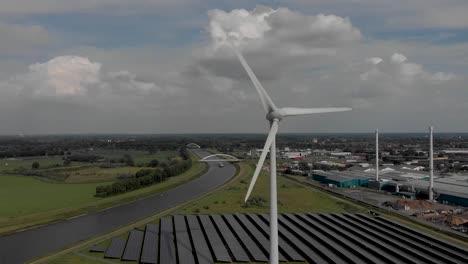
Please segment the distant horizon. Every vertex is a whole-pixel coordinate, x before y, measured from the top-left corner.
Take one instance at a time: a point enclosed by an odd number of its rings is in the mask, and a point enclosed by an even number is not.
[[[133,132],[103,133],[89,132],[91,133],[54,133],[22,134],[0,134],[0,137],[22,137],[26,138],[29,137],[52,136],[174,136],[197,135],[266,135],[266,133],[256,132],[229,132],[231,133],[223,132],[206,132],[198,133],[200,132],[188,133],[148,133],[144,132],[138,133]],[[374,130],[369,132],[292,132],[278,133],[278,135],[324,135],[331,134],[338,135],[361,134],[375,134]],[[379,129],[379,134],[427,134],[430,133],[425,131],[411,132],[398,132],[394,131],[389,132],[381,131]],[[468,132],[435,131],[434,130],[434,134],[468,134]]]

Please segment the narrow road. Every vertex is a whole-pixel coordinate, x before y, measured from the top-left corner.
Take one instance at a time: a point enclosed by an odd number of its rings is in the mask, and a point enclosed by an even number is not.
[[[223,168],[218,167],[218,163],[209,163],[209,169],[205,174],[194,180],[179,186],[162,194],[155,195],[133,202],[101,211],[71,219],[4,236],[0,236],[0,264],[11,264],[22,263],[60,250],[87,239],[110,232],[111,231],[178,205],[195,198],[225,183],[235,175],[236,169],[232,164],[226,162]],[[208,152],[201,150],[193,150],[200,158],[210,155]]]

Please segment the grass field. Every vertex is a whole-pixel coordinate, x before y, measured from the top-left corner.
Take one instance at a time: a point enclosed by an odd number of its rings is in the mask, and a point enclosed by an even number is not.
[[[168,190],[193,179],[202,174],[206,169],[206,164],[197,162],[194,162],[192,168],[182,174],[170,178],[164,182],[133,191],[105,198],[100,198],[94,197],[95,189],[101,183],[73,184],[67,184],[47,183],[29,176],[5,175],[0,176],[0,234],[8,233],[28,227],[64,219],[81,214],[94,212],[109,207],[114,206]]]
[[[91,150],[87,149],[83,149],[81,150],[77,150],[72,152],[72,154],[78,154],[83,153],[96,155],[101,156],[108,159],[116,159],[121,158],[124,154],[128,154],[132,156],[136,164],[141,163],[147,163],[154,159],[157,159],[161,161],[166,161],[170,158],[179,156],[177,151],[160,151],[153,153],[155,154],[150,154],[146,151],[134,150],[112,149],[95,149]]]
[[[85,183],[98,182],[115,181],[117,176],[124,174],[134,175],[137,172],[142,169],[148,169],[145,167],[130,167],[126,167],[108,168],[96,168],[98,167],[84,168],[76,171],[66,172],[68,176],[65,180],[66,183]]]
[[[264,170],[259,177],[255,187],[252,192],[251,197],[259,197],[264,200],[263,205],[253,205],[246,207],[243,201],[249,185],[253,171],[253,167],[241,162],[241,176],[236,178],[231,184],[215,194],[199,199],[187,205],[174,213],[188,214],[197,213],[203,214],[206,213],[269,213],[269,177]],[[341,200],[320,191],[309,188],[301,184],[294,182],[283,177],[278,177],[277,183],[278,187],[278,208],[279,212],[321,212],[325,213],[338,212],[348,212],[352,213],[359,212],[365,212],[365,208],[361,206]]]
[[[55,166],[58,165],[62,165],[63,161],[61,157],[52,157],[48,158],[42,157],[31,157],[33,158],[23,159],[0,159],[0,172],[10,172],[20,168],[29,169],[31,169],[32,163],[36,161],[40,163],[40,169],[50,168]]]
[[[0,178],[0,217],[5,218],[38,213],[62,208],[73,207],[99,200],[99,198],[93,196],[95,193],[95,189],[98,184],[54,184],[41,181],[29,176],[16,176],[2,175]]]
[[[179,156],[177,151],[161,151],[151,154],[145,151],[115,149],[97,149],[92,151],[86,150],[76,151],[74,154],[84,153],[97,155],[109,159],[120,159],[124,154],[129,154],[133,157],[135,164],[140,166],[130,167],[100,168],[101,163],[72,162],[70,166],[63,166],[63,158],[58,156],[50,157],[25,157],[14,159],[0,159],[0,174],[19,174],[18,169],[26,170],[31,170],[33,162],[38,162],[41,166],[33,172],[43,175],[45,179],[50,181],[70,183],[90,183],[110,181],[115,180],[118,175],[123,174],[133,174],[137,171],[144,168],[151,160],[156,159],[162,162]]]

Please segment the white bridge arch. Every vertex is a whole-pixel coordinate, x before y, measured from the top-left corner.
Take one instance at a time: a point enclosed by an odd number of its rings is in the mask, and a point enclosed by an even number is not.
[[[200,149],[201,147],[201,146],[195,143],[190,143],[185,146],[188,148],[193,148]]]
[[[202,159],[198,160],[201,162],[220,162],[224,161],[229,162],[237,162],[241,161],[241,160],[233,156],[226,154],[213,154],[208,156],[207,156]],[[213,159],[211,158],[217,157],[217,159]]]

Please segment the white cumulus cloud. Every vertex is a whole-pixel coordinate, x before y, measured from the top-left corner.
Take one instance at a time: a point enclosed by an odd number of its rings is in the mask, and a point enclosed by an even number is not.
[[[92,61],[88,58],[77,56],[59,56],[43,63],[36,63],[29,66],[29,72],[18,75],[3,83],[15,88],[20,93],[25,94],[29,94],[36,97],[44,96],[69,97],[84,96],[90,94],[120,92],[134,93],[149,92],[160,88],[153,83],[148,83],[136,80],[136,76],[127,71],[111,72],[104,72],[100,63]]]
[[[209,11],[208,15],[210,20],[208,29],[212,39],[216,47],[228,40],[240,45],[257,40],[260,44],[267,45],[275,45],[279,42],[304,48],[328,48],[330,45],[335,46],[345,43],[352,42],[360,39],[361,35],[360,31],[352,25],[348,18],[343,18],[338,16],[321,14],[314,16],[306,15],[284,8],[273,9],[268,7],[260,6],[250,11],[243,9],[236,9],[229,12],[217,9]]]

